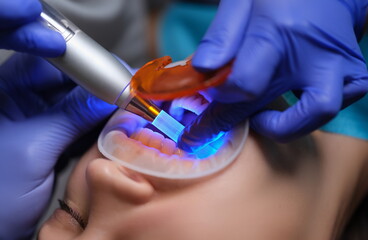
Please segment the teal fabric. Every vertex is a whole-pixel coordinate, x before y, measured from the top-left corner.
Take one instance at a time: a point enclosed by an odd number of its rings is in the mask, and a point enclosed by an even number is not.
[[[194,53],[197,46],[216,13],[216,6],[211,6],[203,4],[183,3],[174,3],[167,11],[162,19],[158,42],[160,43],[160,52],[161,56],[169,55],[176,61],[181,60]],[[365,97],[343,110],[332,120],[321,128],[321,130],[345,135],[368,140],[368,96]],[[368,34],[361,41],[360,46],[365,59],[368,59]],[[283,95],[289,104],[294,104],[298,99],[290,92]]]
[[[193,54],[211,22],[216,12],[217,8],[215,5],[189,3],[177,2],[179,3],[173,3],[167,10],[161,21],[158,35],[159,51],[160,56],[171,56],[174,61],[182,60]]]

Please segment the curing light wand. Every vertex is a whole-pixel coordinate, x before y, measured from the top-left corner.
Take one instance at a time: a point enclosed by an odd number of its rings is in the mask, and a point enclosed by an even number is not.
[[[91,38],[70,21],[46,3],[41,1],[43,8],[41,15],[41,21],[48,27],[60,33],[64,38],[66,42],[66,52],[60,57],[46,59],[60,70],[69,76],[75,82],[97,97],[111,104],[140,116],[147,120],[173,140],[177,142],[180,133],[184,127],[167,113],[161,110],[150,101],[131,94],[130,87],[130,83],[132,75],[126,67],[109,52]]]

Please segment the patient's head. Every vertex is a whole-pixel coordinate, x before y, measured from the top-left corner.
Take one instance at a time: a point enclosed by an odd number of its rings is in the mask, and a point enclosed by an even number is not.
[[[80,160],[70,178],[66,192],[65,203],[69,206],[62,205],[63,210],[58,209],[44,225],[39,235],[40,239],[143,239],[174,239],[178,240],[197,239],[274,239],[302,239],[301,234],[311,227],[310,222],[315,222],[313,215],[319,196],[316,191],[324,178],[319,166],[323,160],[314,154],[315,146],[319,141],[308,139],[298,142],[299,149],[295,151],[295,143],[284,145],[272,144],[251,133],[240,152],[233,162],[220,171],[201,178],[173,180],[151,176],[131,170],[103,157],[95,144]],[[140,155],[153,161],[166,161],[175,155],[178,161],[186,156],[177,149],[174,144],[160,136],[147,130],[141,131],[130,126],[142,121],[127,113],[117,113],[111,121],[117,126],[109,128],[112,142],[130,147],[121,152],[114,153],[128,162],[139,161]],[[273,163],[279,160],[286,165],[292,161],[292,167],[281,167]],[[266,145],[273,154],[265,154]],[[123,119],[126,124],[121,125]]]

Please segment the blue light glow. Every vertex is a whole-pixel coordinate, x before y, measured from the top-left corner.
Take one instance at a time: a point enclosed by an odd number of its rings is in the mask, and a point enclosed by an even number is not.
[[[154,120],[152,123],[155,127],[161,131],[169,137],[176,143],[177,143],[180,133],[184,130],[184,126],[164,111],[162,110]]]
[[[162,110],[152,123],[155,127],[161,131],[169,137],[175,142],[177,143],[179,137],[181,133],[185,127],[179,122],[171,116]],[[224,132],[220,132],[216,138],[209,143],[204,143],[202,147],[189,155],[195,159],[203,159],[208,157],[214,154],[223,146],[225,139],[226,134]]]
[[[209,143],[205,143],[203,147],[195,151],[194,153],[190,154],[191,155],[196,158],[199,159],[203,159],[208,157],[214,154],[223,146],[225,139],[226,134],[224,132],[220,132],[216,138],[211,142]]]

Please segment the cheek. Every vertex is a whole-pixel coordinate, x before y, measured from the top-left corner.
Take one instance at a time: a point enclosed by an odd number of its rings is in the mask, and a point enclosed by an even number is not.
[[[129,223],[126,227],[127,235],[136,237],[133,239],[158,239],[163,240],[167,239],[183,240],[192,239],[190,240],[219,239],[220,235],[227,239],[228,233],[223,224],[224,217],[220,215],[223,213],[218,210],[220,203],[214,203],[210,204],[206,201],[211,198],[207,196],[201,199],[197,191],[195,194],[189,192],[185,193],[179,193],[165,194],[165,196],[149,203],[134,210],[134,214],[131,215],[128,212],[126,216],[130,215]]]
[[[37,239],[42,240],[47,240],[51,239],[56,240],[64,240],[73,239],[81,234],[83,230],[81,228],[78,223],[69,214],[62,210],[57,209],[53,214],[43,225],[38,235]]]
[[[74,207],[79,206],[77,207],[78,213],[79,211],[82,215],[86,215],[81,213],[86,213],[88,212],[89,194],[88,187],[86,182],[85,169],[86,167],[79,164],[74,170],[69,180],[66,192],[65,193],[65,199],[67,199],[69,204],[73,202]]]
[[[89,163],[93,160],[100,157],[101,155],[98,150],[96,144],[78,161],[75,162],[76,166],[73,171],[69,178],[67,189],[65,193],[65,199],[67,199],[69,204],[73,205],[72,208],[76,208],[78,212],[87,218],[89,206],[89,189],[87,185],[86,178],[86,169]]]

